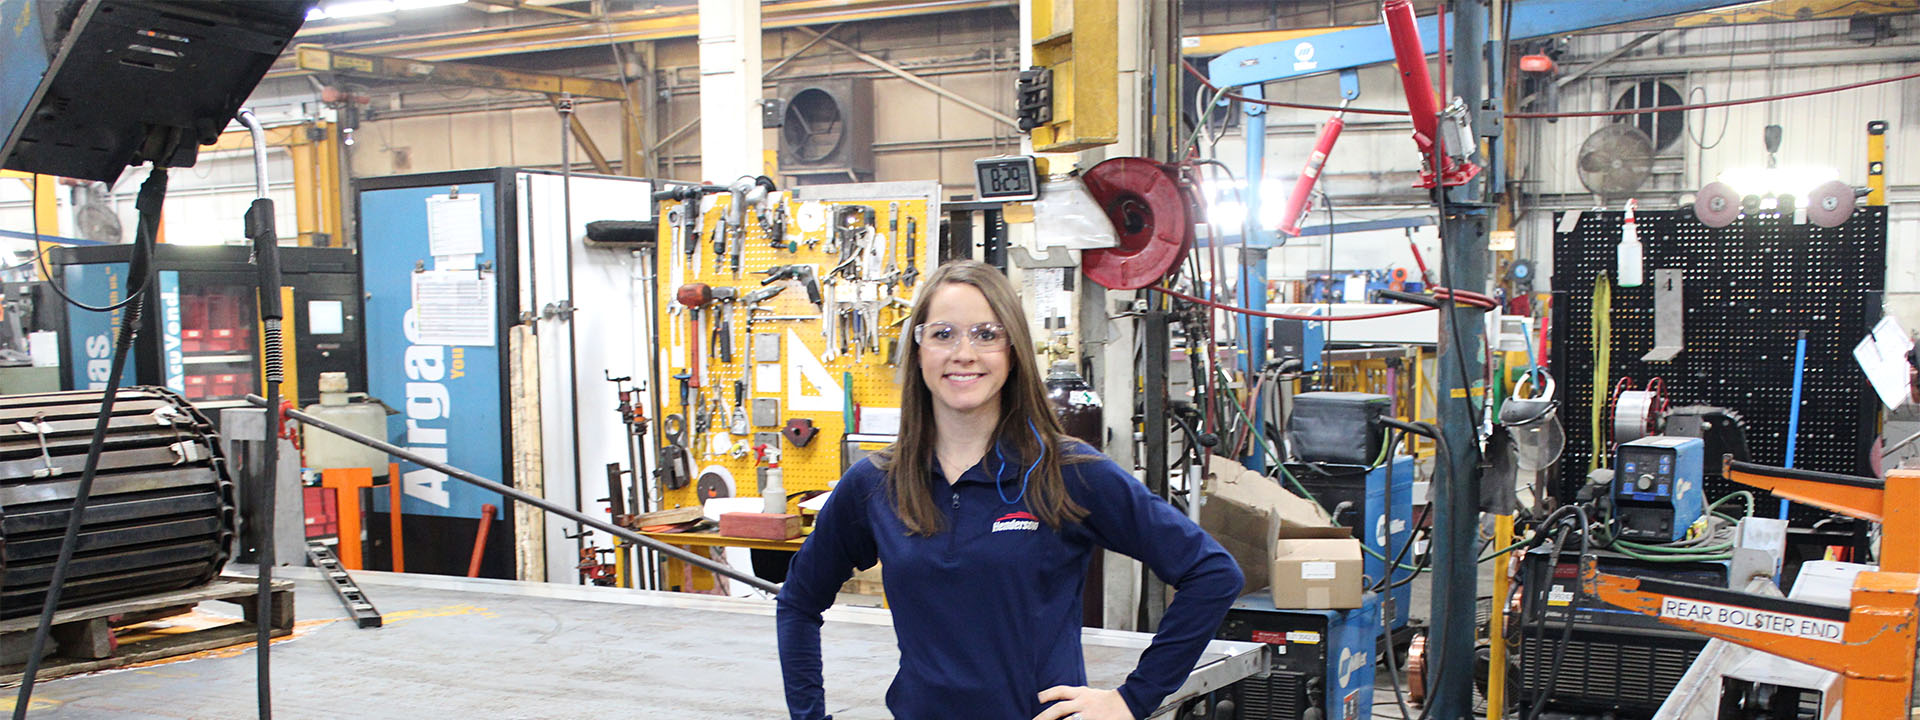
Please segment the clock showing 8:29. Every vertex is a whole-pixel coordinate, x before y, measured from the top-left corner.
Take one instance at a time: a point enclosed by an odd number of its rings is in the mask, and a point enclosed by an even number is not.
[[[1038,196],[1037,170],[1034,158],[1030,156],[999,156],[975,159],[977,190],[979,200],[1011,202],[1035,200]]]

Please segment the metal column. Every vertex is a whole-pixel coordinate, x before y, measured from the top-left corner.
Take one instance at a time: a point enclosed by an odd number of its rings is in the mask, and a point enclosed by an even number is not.
[[[727,184],[740,175],[762,174],[764,141],[759,102],[763,95],[761,12],[759,0],[699,0],[700,115],[702,119],[700,176],[716,183]]]
[[[1143,410],[1146,442],[1144,464],[1146,486],[1158,497],[1167,498],[1169,491],[1168,444],[1167,440],[1169,351],[1161,352],[1160,348],[1171,348],[1170,314],[1163,310],[1149,310],[1143,320],[1144,347]],[[1167,602],[1167,586],[1146,569],[1143,573],[1142,597],[1139,632],[1156,632]]]
[[[1481,419],[1473,401],[1483,393],[1485,324],[1482,309],[1452,305],[1445,313],[1446,324],[1439,340],[1439,420],[1449,454],[1436,467],[1432,609],[1433,639],[1430,649],[1438,675],[1431,701],[1436,720],[1459,720],[1473,716],[1474,632],[1479,481],[1477,428]],[[1483,292],[1489,275],[1487,254],[1489,210],[1483,173],[1464,185],[1445,189],[1442,205],[1443,268],[1452,287]],[[1450,94],[1464,98],[1469,108],[1479,108],[1486,97],[1484,51],[1487,38],[1487,10],[1483,0],[1454,0]]]

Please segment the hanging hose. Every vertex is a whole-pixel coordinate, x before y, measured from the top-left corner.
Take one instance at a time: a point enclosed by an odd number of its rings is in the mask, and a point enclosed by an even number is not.
[[[271,719],[270,642],[272,627],[272,573],[275,562],[274,517],[277,506],[279,447],[284,419],[279,411],[284,370],[280,265],[273,202],[269,200],[265,134],[251,110],[241,109],[236,117],[251,133],[256,174],[256,198],[244,215],[246,235],[251,241],[258,282],[257,295],[263,330],[263,377],[269,405],[264,456],[265,480],[259,483],[255,497],[252,536],[256,544],[257,584],[256,595],[256,685],[259,720]]]
[[[14,720],[23,720],[30,705],[37,674],[75,551],[99,465],[122,376],[131,348],[153,274],[150,257],[168,181],[168,172],[165,167],[155,166],[142,186],[136,202],[139,218],[136,228],[136,243],[129,267],[129,281],[139,280],[139,288],[126,301],[100,409],[70,511],[68,522],[27,658],[13,713]]]

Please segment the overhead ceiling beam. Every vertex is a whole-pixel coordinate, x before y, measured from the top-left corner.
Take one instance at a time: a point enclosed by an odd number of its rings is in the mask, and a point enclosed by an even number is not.
[[[818,44],[826,39],[834,32],[840,28],[842,24],[836,24],[822,32],[817,34],[800,48],[790,53],[763,71],[763,78],[772,76],[776,74],[787,65]]]
[[[296,45],[293,55],[295,67],[305,71],[334,73],[368,78],[553,94],[568,93],[576,97],[608,99],[626,101],[626,89],[617,81],[571,77],[452,62],[432,62],[329,50],[317,45]]]
[[[602,47],[608,44],[696,37],[699,19],[691,5],[612,14],[601,20],[560,22],[517,28],[486,28],[428,38],[409,38],[345,45],[354,51],[425,60],[454,60],[589,47]],[[764,5],[761,27],[765,30],[930,15],[985,9],[1018,7],[1018,0],[790,0]]]
[[[522,0],[466,0],[470,3],[495,8],[501,8],[507,10],[520,10],[544,13],[577,19],[598,19],[593,13],[548,6],[527,3]]]
[[[1555,87],[1563,87],[1623,56],[1644,44],[1658,37],[1665,30],[1656,30],[1641,35],[1590,63],[1572,72],[1558,78],[1554,82]],[[1539,90],[1522,98],[1516,107],[1524,109],[1541,94]]]
[[[967,108],[1007,125],[1018,128],[1018,123],[1013,118],[957,93],[926,80],[886,61],[837,40],[828,38],[824,41],[831,46],[844,51],[867,63]],[[826,37],[810,29],[802,27],[799,31],[821,38]]]

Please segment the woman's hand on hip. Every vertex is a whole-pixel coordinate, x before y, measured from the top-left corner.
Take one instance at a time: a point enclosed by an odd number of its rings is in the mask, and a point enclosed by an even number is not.
[[[1058,702],[1041,713],[1033,720],[1135,720],[1131,710],[1117,690],[1107,690],[1076,686],[1055,686],[1040,692],[1039,699],[1043,702]]]

